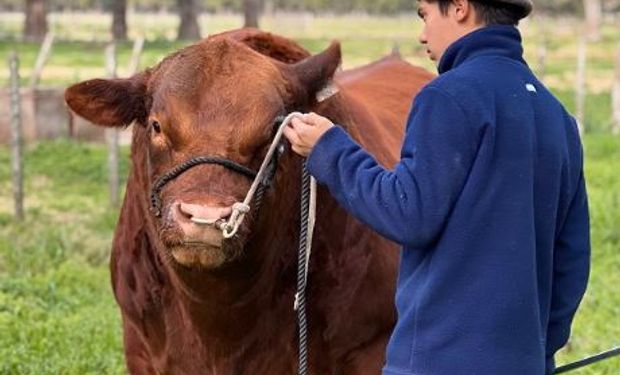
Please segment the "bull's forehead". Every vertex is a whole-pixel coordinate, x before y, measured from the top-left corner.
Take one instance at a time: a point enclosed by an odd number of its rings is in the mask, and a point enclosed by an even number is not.
[[[277,66],[269,58],[255,52],[244,45],[236,42],[221,40],[211,42],[207,40],[184,49],[164,60],[154,72],[149,83],[149,88],[152,98],[152,104],[149,117],[161,123],[165,133],[177,150],[189,150],[188,152],[204,153],[203,148],[208,146],[210,153],[218,152],[227,153],[234,152],[236,156],[249,155],[255,146],[261,143],[271,135],[274,118],[284,112],[284,100],[287,84]],[[204,139],[209,139],[208,143],[203,142]],[[200,147],[200,151],[191,147]]]
[[[255,52],[243,44],[223,39],[207,39],[197,44],[187,47],[164,61],[154,74],[150,87],[155,105],[161,105],[173,98],[197,109],[207,106],[213,108],[232,109],[231,107],[258,105],[262,102],[275,102],[285,88],[285,83],[281,73],[270,59]]]

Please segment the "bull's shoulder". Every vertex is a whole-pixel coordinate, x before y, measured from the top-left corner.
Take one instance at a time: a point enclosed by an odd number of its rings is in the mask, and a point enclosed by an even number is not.
[[[322,205],[317,217],[317,229],[315,236],[311,266],[313,271],[309,277],[312,309],[318,309],[324,317],[323,335],[332,351],[346,353],[357,347],[362,347],[384,334],[388,335],[395,321],[394,298],[398,260],[398,245],[383,238],[348,214],[330,198],[327,191],[321,187],[318,199]]]
[[[398,160],[406,122],[413,98],[434,76],[429,72],[423,69],[412,65],[397,56],[390,56],[365,66],[340,73],[336,78],[336,83],[340,88],[344,105],[347,109],[349,117],[343,125],[349,128],[351,134],[361,144],[382,164],[387,167],[392,167]]]
[[[350,85],[354,85],[366,82],[372,82],[380,78],[388,81],[386,82],[399,81],[400,86],[411,85],[419,88],[432,79],[434,75],[421,67],[417,67],[409,63],[397,55],[390,55],[381,59],[359,67],[343,71],[337,76],[338,83],[346,87]]]

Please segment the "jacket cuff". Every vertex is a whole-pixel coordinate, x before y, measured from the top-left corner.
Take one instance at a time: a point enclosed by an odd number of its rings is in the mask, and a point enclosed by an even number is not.
[[[321,136],[311,151],[306,160],[306,167],[309,173],[320,183],[325,184],[330,180],[330,170],[334,167],[341,152],[346,149],[348,145],[354,144],[350,137],[341,127],[336,125],[331,128]]]

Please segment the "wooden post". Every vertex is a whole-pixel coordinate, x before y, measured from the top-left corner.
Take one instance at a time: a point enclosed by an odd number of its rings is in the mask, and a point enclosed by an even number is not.
[[[612,106],[613,118],[612,133],[620,136],[620,44],[618,48],[615,61],[615,75],[613,88],[612,95]]]
[[[138,70],[142,52],[143,50],[145,40],[143,36],[139,36],[134,42],[129,68],[128,75],[131,76],[135,74]]]
[[[20,221],[24,219],[23,198],[23,169],[22,148],[23,144],[22,135],[21,108],[19,73],[19,59],[16,53],[12,52],[9,58],[9,62],[11,82],[11,133],[12,163],[13,190],[15,209],[15,213],[16,219]]]
[[[40,81],[41,74],[45,64],[49,56],[54,40],[54,36],[53,32],[48,32],[45,36],[45,38],[41,46],[35,65],[30,81],[30,86],[32,89],[36,89]]]
[[[538,17],[539,34],[541,38],[538,47],[537,51],[538,59],[537,76],[540,81],[544,81],[546,70],[546,61],[548,53],[548,42],[547,33],[546,20],[542,20]]]
[[[587,38],[591,41],[599,41],[601,37],[601,31],[600,31],[602,20],[602,0],[583,0],[584,10],[585,19],[586,33]]]
[[[582,37],[579,43],[578,53],[576,85],[576,117],[579,124],[579,130],[581,134],[584,134],[586,130],[585,121],[585,109],[586,87],[586,72],[587,50],[587,43],[586,38]]]
[[[119,175],[119,136],[117,128],[113,127],[114,128],[106,128],[106,141],[108,148],[108,169],[109,191],[110,196],[109,202],[111,207],[118,207],[120,199],[119,198],[119,186],[120,182]],[[115,78],[117,66],[116,57],[116,44],[113,42],[107,46],[105,51],[107,75],[111,78]]]
[[[543,36],[539,46],[538,47],[538,65],[537,74],[540,81],[544,81],[546,70],[547,47],[547,42],[546,37]]]

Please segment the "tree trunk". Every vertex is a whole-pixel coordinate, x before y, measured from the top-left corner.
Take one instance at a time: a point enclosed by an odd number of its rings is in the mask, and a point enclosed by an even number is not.
[[[245,21],[244,23],[244,27],[251,27],[258,28],[259,26],[258,17],[259,19],[259,0],[244,0],[244,17]]]
[[[47,20],[46,0],[26,0],[25,15],[24,39],[31,41],[43,41],[48,29]]]
[[[584,10],[586,21],[586,30],[587,36],[590,41],[598,41],[601,35],[600,32],[600,27],[602,20],[602,5],[601,0],[584,0]]]
[[[198,9],[195,0],[177,0],[180,18],[180,24],[178,34],[178,40],[196,40],[201,38],[199,26],[197,21]]]
[[[127,0],[114,0],[112,6],[113,16],[112,31],[113,39],[117,41],[122,41],[127,40],[127,25],[126,20],[127,4]]]

